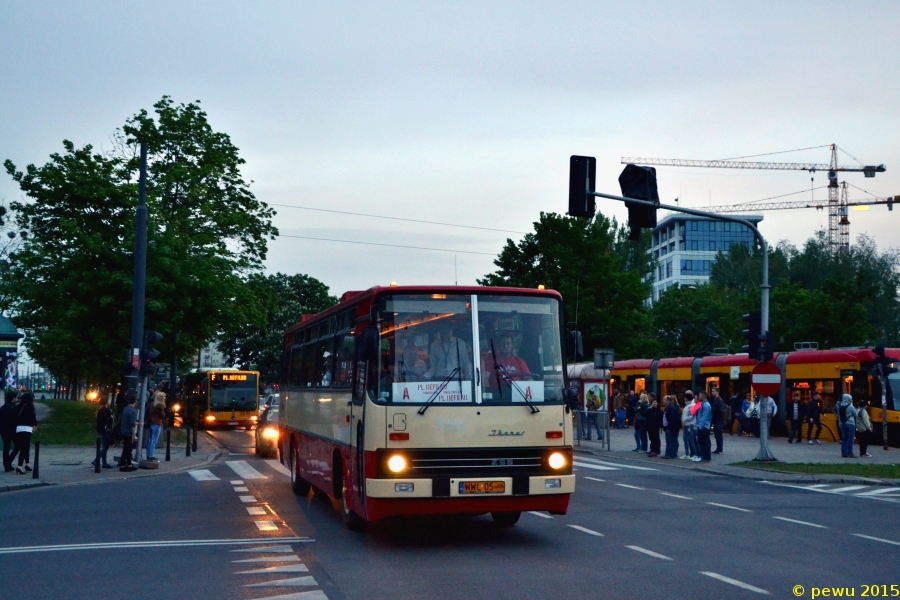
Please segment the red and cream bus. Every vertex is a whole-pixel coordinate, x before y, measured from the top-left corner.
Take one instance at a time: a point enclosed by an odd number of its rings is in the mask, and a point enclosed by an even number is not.
[[[316,316],[304,316],[285,333],[280,400],[280,453],[291,472],[292,488],[299,496],[308,494],[312,486],[342,501],[343,519],[351,529],[361,530],[369,523],[389,516],[431,514],[490,514],[498,525],[514,526],[523,510],[565,514],[574,485],[572,470],[572,423],[567,410],[561,296],[553,291],[479,287],[391,287],[344,293],[339,304]]]

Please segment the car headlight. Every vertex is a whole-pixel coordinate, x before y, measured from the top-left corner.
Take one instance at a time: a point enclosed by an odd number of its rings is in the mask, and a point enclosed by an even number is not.
[[[276,428],[272,427],[266,427],[262,432],[263,438],[273,439],[277,439],[279,436],[279,432]]]
[[[554,452],[549,456],[548,461],[549,466],[553,469],[559,469],[564,468],[567,462],[566,458],[563,454],[558,452]]]
[[[391,471],[395,473],[399,473],[405,470],[407,465],[406,459],[401,455],[393,455],[388,461],[388,467]]]

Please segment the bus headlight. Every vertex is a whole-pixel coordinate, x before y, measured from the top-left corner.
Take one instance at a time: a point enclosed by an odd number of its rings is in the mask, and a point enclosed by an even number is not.
[[[256,415],[254,415],[250,417],[251,421],[255,421],[254,422],[258,421],[258,416]]]
[[[216,417],[213,415],[207,415],[204,419],[208,422],[212,422],[216,420]]]
[[[566,464],[566,459],[563,454],[558,452],[553,452],[548,458],[548,462],[549,466],[553,469],[559,469],[563,468]]]
[[[180,412],[181,410],[181,406],[179,403],[175,403],[172,407],[172,409],[173,413]]]
[[[391,471],[395,473],[399,473],[405,470],[407,465],[407,461],[403,456],[399,455],[393,455],[388,461],[388,467]]]
[[[276,439],[279,437],[279,433],[277,429],[273,427],[266,427],[262,432],[263,437],[269,439]]]

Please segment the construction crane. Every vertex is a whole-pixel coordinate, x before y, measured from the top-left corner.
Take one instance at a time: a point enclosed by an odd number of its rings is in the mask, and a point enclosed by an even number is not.
[[[795,170],[811,172],[826,171],[828,175],[828,196],[827,207],[829,212],[828,241],[833,252],[845,252],[849,250],[849,221],[847,204],[846,189],[841,194],[837,172],[861,172],[868,178],[886,170],[884,165],[872,165],[853,167],[839,166],[837,158],[838,146],[830,143],[831,155],[830,163],[793,163],[771,162],[752,162],[732,160],[695,160],[622,157],[622,164],[630,163],[648,166],[666,166],[776,170]]]
[[[828,209],[828,201],[805,201],[760,202],[751,202],[728,205],[722,205],[706,207],[695,207],[699,210],[716,213],[743,213],[760,211],[805,209],[812,208],[819,210]],[[841,206],[852,207],[865,207],[877,205],[887,205],[889,212],[893,210],[893,204],[900,204],[900,196],[860,201],[854,200],[841,201]],[[842,196],[845,188],[842,184]],[[858,210],[868,210],[866,207]]]

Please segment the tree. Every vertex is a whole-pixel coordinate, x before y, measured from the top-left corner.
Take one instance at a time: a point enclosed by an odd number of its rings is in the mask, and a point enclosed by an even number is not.
[[[643,303],[649,296],[650,286],[645,281],[648,240],[641,240],[636,248],[622,241],[628,236],[617,224],[598,213],[593,220],[578,219],[553,213],[541,213],[539,221],[534,223],[534,232],[527,234],[518,244],[510,239],[494,263],[499,269],[477,281],[480,285],[536,288],[540,283],[563,294],[566,322],[576,322],[584,335],[586,354],[593,347],[612,347],[621,358],[641,356],[655,351],[656,342],[652,335],[650,313]]]
[[[234,314],[246,317],[247,311],[240,301],[246,294],[246,279],[260,269],[268,240],[278,233],[271,224],[272,210],[255,198],[239,174],[243,161],[227,135],[213,131],[198,103],[175,106],[167,96],[155,105],[156,119],[141,110],[117,135],[128,155],[108,156],[93,153],[91,145],[77,150],[71,142],[63,141],[65,152],[51,155],[50,162],[40,168],[30,164],[22,173],[9,159],[3,164],[32,202],[13,202],[17,227],[25,239],[11,257],[8,274],[0,284],[0,303],[16,314],[17,321],[27,332],[25,344],[32,356],[55,373],[109,382],[116,378],[130,341],[135,206],[137,202],[137,143],[145,140],[149,145],[148,209],[149,213],[145,324],[166,336],[160,346],[166,359],[174,353],[174,336],[179,335],[178,353],[185,359],[225,330]]]
[[[733,302],[721,287],[706,283],[692,287],[676,286],[667,290],[653,306],[652,312],[654,325],[663,356],[691,356],[711,352],[716,348],[727,348],[731,351],[739,351],[742,338],[740,332],[740,307]],[[712,338],[710,332],[714,333],[719,338]]]
[[[234,364],[239,364],[243,368],[254,368],[260,371],[263,382],[278,382],[280,372],[284,331],[299,320],[303,314],[316,314],[336,304],[339,299],[329,294],[329,288],[317,279],[301,274],[293,275],[277,274],[266,276],[255,274],[248,281],[249,301],[255,304],[249,313],[250,318],[233,321],[233,326],[225,330],[219,349],[227,355]],[[260,310],[266,314],[260,327],[251,317]]]

